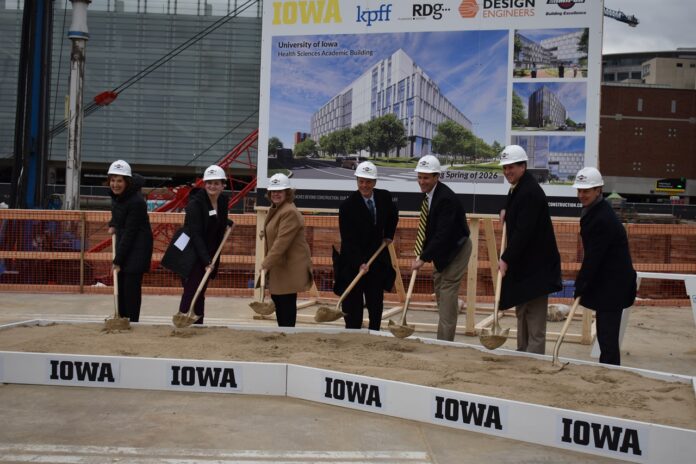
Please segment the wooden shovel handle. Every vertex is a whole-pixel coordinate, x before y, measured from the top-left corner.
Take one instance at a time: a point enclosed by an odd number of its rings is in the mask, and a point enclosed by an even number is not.
[[[498,313],[501,293],[502,285],[502,273],[498,267],[494,300],[494,319],[493,324],[494,330],[498,325]],[[507,238],[505,222],[503,226],[501,241],[501,247],[500,256],[501,258],[504,251],[505,251]]]
[[[400,325],[403,326],[406,318],[406,314],[411,298],[415,284],[416,278],[418,271],[417,269],[414,269],[411,276],[404,304]]]
[[[190,316],[194,309],[194,305],[213,270],[215,264],[221,252],[226,241],[234,228],[234,224],[227,228],[222,240],[211,262],[209,269],[207,269],[201,281],[191,302],[188,313]]]
[[[120,316],[118,300],[119,289],[118,288],[118,271],[112,264],[113,272],[112,270],[113,280],[114,306],[114,317],[119,318]],[[111,240],[112,242],[112,263],[115,258],[116,254],[116,234],[112,234]]]
[[[366,272],[361,269],[356,276],[351,282],[343,293],[340,297],[337,303],[336,308],[338,310],[342,302],[346,297],[353,289],[358,282]],[[382,251],[387,245],[387,243],[383,241],[382,243],[372,256],[370,258],[366,264],[369,267],[379,255]]]
[[[552,363],[555,365],[557,363],[560,347],[575,313],[580,301],[580,297],[577,297],[574,302],[571,308],[557,340],[554,346]]]

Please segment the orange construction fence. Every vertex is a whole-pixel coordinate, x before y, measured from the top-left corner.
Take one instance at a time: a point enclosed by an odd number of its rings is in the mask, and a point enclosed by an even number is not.
[[[63,292],[108,293],[112,291],[111,250],[107,228],[110,212],[91,211],[12,210],[0,210],[0,290],[27,292]],[[634,266],[639,271],[696,274],[696,224],[626,224]],[[258,235],[256,214],[231,215],[236,226],[223,252],[218,278],[212,282],[208,291],[208,295],[251,296],[256,267]],[[460,293],[464,299],[490,303],[494,295],[492,277],[497,271],[497,254],[499,250],[501,224],[492,216],[471,216],[470,225],[478,244],[472,256],[474,273],[463,280]],[[315,284],[321,296],[332,297],[333,274],[331,262],[332,245],[339,249],[338,218],[334,215],[305,214],[306,234],[313,256]],[[179,294],[181,283],[177,276],[158,264],[174,233],[183,222],[184,213],[149,213],[156,244],[151,269],[144,278],[144,292],[152,294]],[[583,253],[578,220],[560,219],[553,221],[562,260],[564,289],[551,297],[567,303],[572,297],[574,278],[580,266]],[[683,281],[651,280],[643,282],[639,294],[639,304],[676,305],[689,305]],[[401,217],[394,244],[404,286],[408,285],[417,225],[417,217]],[[432,292],[431,267],[426,266],[416,283],[414,300],[430,301]],[[399,295],[393,294],[386,299],[399,300]]]

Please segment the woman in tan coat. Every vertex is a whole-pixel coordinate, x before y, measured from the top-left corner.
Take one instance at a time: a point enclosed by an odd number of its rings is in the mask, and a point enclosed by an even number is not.
[[[297,292],[309,290],[313,282],[310,250],[305,237],[304,219],[294,204],[294,191],[291,187],[288,177],[283,174],[275,174],[269,180],[267,196],[272,204],[264,223],[264,244],[265,258],[261,266],[267,275],[267,285],[276,308],[277,324],[281,327],[295,327],[297,312]]]

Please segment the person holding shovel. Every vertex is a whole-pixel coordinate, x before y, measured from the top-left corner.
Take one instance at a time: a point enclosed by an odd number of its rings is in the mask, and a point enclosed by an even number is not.
[[[439,315],[437,338],[441,340],[454,341],[459,310],[458,291],[463,277],[466,271],[472,250],[472,245],[465,211],[460,201],[452,190],[439,180],[441,171],[439,160],[435,156],[425,155],[418,161],[416,169],[418,184],[423,195],[420,206],[419,222],[414,253],[416,257],[411,266],[411,270],[418,270],[427,262],[434,262],[433,278],[434,288],[437,300]]]
[[[577,173],[573,187],[577,189],[577,196],[583,207],[580,222],[580,230],[584,252],[584,257],[575,282],[575,298],[580,297],[580,302],[584,307],[594,310],[596,314],[597,339],[601,350],[599,363],[620,365],[620,355],[619,336],[623,309],[629,307],[634,303],[637,290],[636,272],[633,267],[626,232],[610,205],[603,199],[602,192],[603,181],[600,171],[591,167],[585,167]]]
[[[517,319],[517,351],[545,354],[546,324],[548,294],[562,289],[560,257],[544,191],[533,176],[527,170],[528,155],[520,145],[507,145],[502,152],[500,164],[510,187],[505,206],[500,215],[507,233],[507,246],[499,259],[499,269],[502,276],[502,284],[499,310],[505,310],[515,306]]]
[[[194,263],[187,278],[183,282],[183,292],[180,303],[179,314],[187,314],[197,290],[203,279],[207,270],[212,269],[210,280],[216,277],[219,265],[219,257],[216,262],[212,262],[212,258],[215,254],[223,239],[226,229],[232,226],[232,221],[228,217],[228,198],[223,192],[225,185],[226,175],[223,169],[216,165],[212,165],[205,169],[203,178],[204,188],[193,188],[189,194],[188,202],[185,211],[184,227],[187,231],[197,259]],[[202,324],[204,320],[205,304],[205,293],[209,280],[204,285],[194,305],[194,314],[199,317],[193,324]]]
[[[294,204],[294,191],[291,187],[289,178],[285,174],[277,173],[268,180],[267,197],[272,204],[265,219],[263,232],[264,240],[265,257],[262,263],[262,269],[266,272],[267,280],[266,284],[275,305],[278,327],[294,327],[296,322],[297,308],[297,293],[311,289],[313,280],[310,249],[305,237],[304,219]]]
[[[335,277],[336,284],[334,291],[340,296],[345,290],[348,284],[361,270],[365,273],[355,286],[345,298],[342,304],[346,329],[362,329],[363,307],[367,306],[370,330],[380,331],[383,308],[384,290],[389,291],[393,286],[396,276],[388,250],[384,248],[369,268],[367,263],[383,242],[392,243],[399,218],[397,209],[389,191],[375,188],[378,177],[377,168],[371,161],[364,161],[356,167],[357,189],[339,206],[339,226],[341,239],[340,274]]]
[[[122,160],[117,160],[110,165],[108,173],[111,201],[111,218],[108,224],[109,235],[115,238],[115,255],[113,259],[113,270],[117,271],[118,289],[118,310],[120,317],[127,318],[132,322],[138,322],[141,308],[143,274],[149,270],[153,247],[153,236],[149,220],[146,203],[140,190],[144,184],[144,178],[137,174],[133,174],[130,165]]]

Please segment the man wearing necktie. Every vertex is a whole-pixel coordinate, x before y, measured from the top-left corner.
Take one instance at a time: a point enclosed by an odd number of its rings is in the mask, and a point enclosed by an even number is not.
[[[367,305],[370,330],[380,330],[383,307],[384,290],[392,290],[396,274],[391,264],[390,252],[385,248],[368,269],[367,262],[383,242],[389,243],[393,240],[399,218],[397,208],[393,202],[389,191],[375,188],[378,176],[376,166],[367,160],[358,165],[355,173],[358,189],[339,206],[339,224],[341,240],[340,269],[336,276],[335,292],[340,295],[361,269],[367,272],[344,300],[342,308],[345,315],[345,328],[350,329],[361,329],[363,319],[363,308]]]
[[[514,306],[517,319],[517,351],[545,354],[546,320],[549,294],[562,289],[561,280],[561,263],[547,201],[544,191],[533,176],[527,170],[528,157],[525,150],[519,145],[509,145],[502,151],[500,164],[506,179],[510,185],[505,207],[501,212],[500,216],[505,225],[507,233],[507,246],[499,261],[499,269],[502,275],[502,282],[499,309],[503,311]]]
[[[454,341],[459,310],[458,295],[460,285],[467,268],[472,249],[470,234],[464,209],[460,201],[452,190],[439,180],[441,169],[438,159],[430,154],[420,158],[416,168],[420,190],[425,194],[420,207],[419,224],[414,252],[415,259],[412,265],[412,270],[420,269],[425,262],[434,262],[433,281],[438,307],[439,317],[437,337],[440,340]]]

